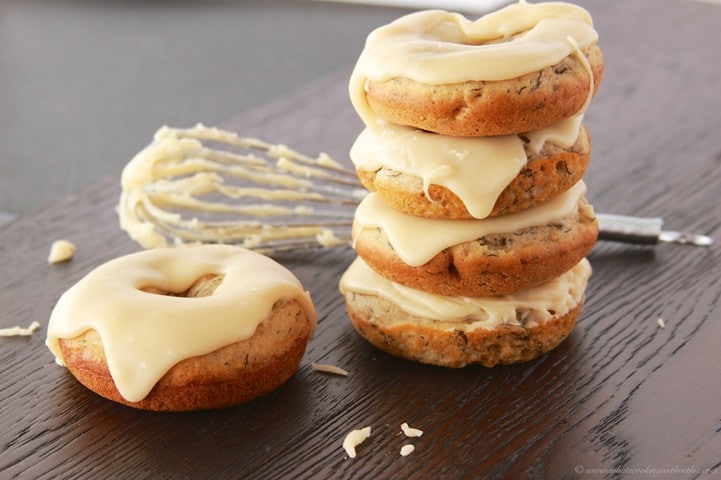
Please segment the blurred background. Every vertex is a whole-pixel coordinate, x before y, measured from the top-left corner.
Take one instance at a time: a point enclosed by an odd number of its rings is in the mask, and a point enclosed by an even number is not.
[[[118,175],[131,157],[152,140],[153,133],[164,124],[181,127],[201,122],[215,126],[243,111],[293,92],[322,77],[347,67],[349,73],[370,30],[408,11],[399,9],[309,1],[198,1],[0,0],[0,223],[51,204],[56,199],[81,190],[109,176]]]

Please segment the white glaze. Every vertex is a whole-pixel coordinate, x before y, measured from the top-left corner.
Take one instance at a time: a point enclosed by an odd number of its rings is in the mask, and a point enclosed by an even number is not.
[[[352,292],[380,297],[390,301],[403,311],[415,316],[441,322],[467,322],[470,330],[477,328],[492,329],[500,325],[540,324],[555,316],[563,316],[578,305],[583,297],[586,286],[591,274],[591,266],[587,259],[582,260],[568,272],[541,285],[507,295],[479,297],[455,297],[438,295],[400,285],[377,274],[359,257],[354,261],[341,278],[340,285],[341,292],[346,295]]]
[[[58,339],[75,337],[90,329],[97,331],[102,341],[109,370],[121,395],[129,401],[138,401],[144,398],[163,375],[181,360],[209,353],[222,347],[251,337],[260,323],[267,318],[274,303],[281,299],[296,299],[302,306],[314,330],[316,323],[316,314],[310,296],[291,272],[269,258],[239,247],[223,245],[206,245],[148,250],[114,259],[96,268],[61,296],[50,317],[46,343],[60,365],[64,364]],[[223,280],[212,295],[199,298],[176,297],[145,292],[140,289],[151,287],[170,292],[184,292],[199,278],[207,274],[224,275]]]
[[[410,215],[394,209],[383,203],[377,193],[372,193],[362,201],[356,211],[354,223],[354,243],[362,230],[380,228],[399,257],[408,265],[417,267],[425,264],[445,248],[477,239],[490,234],[510,233],[535,226],[547,225],[575,212],[586,191],[586,184],[581,180],[570,189],[552,200],[526,210],[512,214],[475,220],[460,220],[432,219]]]

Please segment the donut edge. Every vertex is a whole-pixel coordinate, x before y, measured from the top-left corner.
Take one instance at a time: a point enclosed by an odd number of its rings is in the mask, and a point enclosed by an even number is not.
[[[550,200],[567,191],[582,178],[588,167],[591,153],[590,136],[586,128],[582,125],[577,142],[567,150],[557,146],[545,147],[538,154],[528,153],[528,163],[500,194],[488,217],[493,217],[519,212]],[[429,218],[438,218],[458,220],[474,219],[460,198],[447,188],[436,184],[430,184],[427,197],[424,191],[422,179],[384,167],[376,171],[355,170],[362,185],[371,192],[378,192],[385,203],[394,208],[409,214]]]
[[[297,370],[305,352],[311,329],[307,316],[297,300],[281,300],[275,303],[268,318],[259,324],[252,337],[220,348],[205,355],[185,359],[174,366],[160,379],[145,398],[137,402],[128,401],[119,392],[105,362],[103,347],[98,334],[93,329],[73,339],[60,339],[59,343],[68,370],[82,385],[102,397],[130,407],[153,411],[174,412],[218,409],[244,404],[275,390],[288,381]]]
[[[381,229],[375,228],[354,232],[354,247],[358,255],[378,274],[399,284],[436,294],[451,296],[474,296],[503,295],[541,284],[568,271],[590,252],[598,238],[598,223],[592,208],[584,198],[578,208],[578,212],[551,224],[534,227],[507,234],[495,234],[446,248],[423,265],[416,267],[408,265],[398,256]]]
[[[581,61],[573,53],[557,64],[513,79],[494,81],[470,81],[452,84],[434,85],[424,84],[401,76],[382,81],[367,80],[365,94],[369,107],[379,116],[393,123],[410,126],[441,134],[456,136],[490,136],[512,134],[536,130],[578,113],[587,102],[590,86],[589,76]],[[602,80],[605,65],[603,54],[596,42],[582,50],[590,65],[593,76],[593,95],[595,95]]]
[[[564,315],[556,316],[532,327],[509,325],[501,325],[493,329],[470,329],[462,322],[446,322],[423,319],[407,313],[391,302],[379,297],[350,292],[345,297],[348,316],[359,335],[375,347],[391,355],[420,363],[451,368],[460,368],[472,365],[491,367],[531,361],[547,353],[558,346],[573,330],[584,303],[583,297],[576,306]]]

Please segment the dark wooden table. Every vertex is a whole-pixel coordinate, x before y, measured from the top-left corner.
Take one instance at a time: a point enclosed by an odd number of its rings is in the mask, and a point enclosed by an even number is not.
[[[721,478],[721,269],[719,264],[721,164],[721,6],[678,0],[633,0],[625,2],[581,1],[593,13],[607,60],[606,78],[587,116],[594,151],[587,179],[590,199],[598,211],[664,217],[668,227],[709,234],[717,240],[711,248],[665,245],[645,247],[600,243],[589,256],[595,270],[587,294],[587,304],[575,330],[560,347],[536,361],[518,366],[451,370],[415,364],[385,355],[363,341],[348,322],[336,282],[354,255],[348,248],[280,258],[312,292],[319,314],[319,328],[296,375],[279,390],[246,406],[218,411],[181,414],[160,414],[134,410],[101,399],[78,384],[63,368],[56,366],[44,345],[46,321],[59,295],[93,267],[114,257],[140,249],[118,227],[114,209],[119,193],[119,178],[111,178],[0,229],[0,327],[40,322],[44,327],[29,338],[0,338],[0,477],[45,478],[519,478],[687,478]],[[347,100],[346,83],[354,58],[346,69],[295,95],[221,123],[225,127],[314,154],[322,150],[343,161],[361,126]],[[73,240],[79,248],[72,262],[52,266],[45,263],[51,241],[61,237]],[[340,445],[347,431],[371,425],[374,433],[359,449],[358,458],[348,459]],[[398,456],[405,439],[399,432],[404,421],[425,431],[410,457]],[[311,361],[335,364],[351,372],[347,378],[319,374],[310,368]]]

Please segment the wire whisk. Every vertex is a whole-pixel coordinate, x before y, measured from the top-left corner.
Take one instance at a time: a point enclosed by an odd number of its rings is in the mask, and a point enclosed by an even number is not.
[[[199,124],[189,129],[162,127],[154,136],[153,142],[134,157],[123,171],[121,182],[122,188],[118,209],[122,229],[145,248],[149,248],[186,243],[233,243],[265,253],[321,246],[328,247],[348,244],[354,209],[367,193],[360,184],[354,172],[322,153],[316,157],[307,156],[283,145],[276,145],[252,138],[242,138],[234,133]]]

